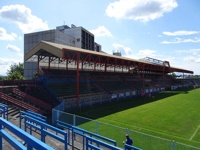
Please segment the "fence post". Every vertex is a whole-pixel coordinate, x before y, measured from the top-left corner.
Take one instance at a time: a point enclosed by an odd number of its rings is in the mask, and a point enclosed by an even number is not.
[[[20,115],[22,115],[20,110],[19,122],[19,126],[21,129],[21,123],[22,117],[21,119],[22,116]]]
[[[54,124],[56,120],[55,117],[57,114],[54,110],[56,108],[53,108],[52,111],[52,124]]]
[[[127,127],[125,132],[127,132],[124,134],[129,134],[129,131]]]
[[[73,125],[76,126],[76,115],[74,113],[73,118]]]
[[[26,127],[26,123],[27,119],[25,117],[24,120],[24,131],[27,132]]]
[[[41,134],[40,132],[41,136],[41,141],[45,143],[45,141],[44,128],[42,124],[41,127]]]
[[[96,121],[96,134],[98,134],[98,121]]]
[[[2,150],[2,145],[3,145],[2,141],[3,137],[1,135],[0,137],[0,149]],[[2,129],[2,125],[0,123],[0,132]]]
[[[176,144],[176,143],[173,139],[171,142],[171,150],[175,150]]]

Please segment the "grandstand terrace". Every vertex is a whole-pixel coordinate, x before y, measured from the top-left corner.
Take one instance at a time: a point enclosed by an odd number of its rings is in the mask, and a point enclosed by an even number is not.
[[[176,72],[189,74],[193,74],[193,71],[174,67],[172,67],[168,61],[162,61],[147,57],[146,59],[138,60],[117,56],[111,55],[104,53],[87,50],[58,44],[44,41],[41,41],[31,50],[24,56],[27,61],[34,61],[38,63],[38,72],[39,76],[38,80],[45,86],[50,93],[59,99],[59,101],[64,101],[72,103],[70,107],[78,107],[86,102],[80,102],[80,99],[87,97],[91,102],[91,97],[97,96],[101,95],[105,99],[97,100],[95,98],[96,103],[108,102],[110,98],[128,96],[137,94],[140,95],[144,90],[146,94],[151,91],[160,91],[166,89],[171,89],[172,86],[178,86],[176,81],[172,78],[171,73]],[[181,82],[180,86],[183,86]],[[65,107],[69,108],[69,105]]]

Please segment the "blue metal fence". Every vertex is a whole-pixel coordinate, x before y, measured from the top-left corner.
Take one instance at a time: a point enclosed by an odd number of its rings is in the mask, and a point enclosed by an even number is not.
[[[91,145],[95,146],[98,145],[98,147],[103,147],[103,149],[116,150],[123,150],[120,148],[112,145],[99,140],[88,136],[85,136],[86,140],[86,150],[88,150]]]
[[[0,116],[7,120],[8,120],[8,106],[4,104],[0,103]]]
[[[125,144],[124,147],[125,150],[129,149],[130,150],[143,150],[137,147]]]
[[[21,129],[22,123],[22,118],[23,120],[25,116],[28,116],[36,119],[43,122],[47,122],[47,120],[46,116],[40,115],[42,114],[38,114],[34,112],[27,110],[28,111],[23,112],[25,111],[20,111],[19,122],[19,126]]]
[[[2,118],[0,118],[0,149],[2,150],[3,148],[3,143],[2,139],[4,138],[8,143],[16,149],[19,150],[23,150],[27,149],[30,150],[34,149],[43,150],[53,150],[53,148],[44,143],[33,136],[32,136],[16,126],[6,120]],[[25,146],[8,133],[8,132],[4,130],[5,129],[7,129],[8,130],[14,134],[18,137],[25,141],[27,146]],[[5,128],[3,130],[2,126],[3,127]]]
[[[56,126],[61,128],[66,129],[68,130],[68,134],[69,136],[71,131],[72,135],[71,140],[72,138],[72,144],[71,142],[73,149],[74,147],[74,142],[76,139],[76,135],[80,135],[78,136],[82,137],[78,139],[82,139],[82,149],[86,149],[91,148],[99,150],[103,147],[109,149],[120,149],[117,147],[117,143],[116,141],[100,135],[93,133],[73,125],[57,120],[56,122]],[[90,141],[90,143],[86,143],[89,141]],[[95,143],[96,145],[92,145]],[[67,138],[70,139],[70,137]],[[97,144],[99,146],[96,146]],[[100,146],[101,148],[99,148]]]
[[[26,115],[24,117],[24,130],[27,131],[27,128],[30,127],[30,134],[32,134],[32,128],[34,128],[38,130],[39,132],[40,130],[41,140],[41,141],[45,143],[45,139],[46,135],[47,135],[63,143],[64,144],[64,148],[65,150],[69,149],[67,147],[68,144],[67,139],[67,133],[64,131],[48,124],[44,122],[40,121],[39,120]]]

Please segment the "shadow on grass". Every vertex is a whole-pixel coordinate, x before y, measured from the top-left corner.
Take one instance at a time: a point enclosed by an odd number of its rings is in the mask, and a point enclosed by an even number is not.
[[[156,101],[161,100],[165,98],[179,94],[187,94],[188,92],[189,91],[193,89],[189,88],[191,89],[186,88],[188,89],[184,89],[172,91],[166,91],[159,93],[157,93],[151,97],[138,97],[128,98],[124,99],[114,100],[111,102],[101,104],[86,108],[82,108],[78,110],[68,112],[74,114],[81,116],[92,119],[97,119],[105,116],[132,108],[149,103],[155,102]]]

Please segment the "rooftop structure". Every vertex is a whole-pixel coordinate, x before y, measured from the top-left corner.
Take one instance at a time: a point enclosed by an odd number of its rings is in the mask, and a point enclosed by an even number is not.
[[[65,25],[61,26],[59,26],[55,29],[37,32],[25,34],[24,37],[24,54],[28,53],[37,43],[41,41],[41,40],[59,44],[75,47],[89,50],[94,51],[100,52],[101,50],[101,45],[95,42],[95,38],[93,34],[84,28],[82,27],[77,27],[74,25],[71,26],[71,29],[69,26]],[[24,77],[27,79],[31,79],[34,77],[34,73],[38,70],[38,66],[36,62],[26,62],[25,57],[24,55]]]

